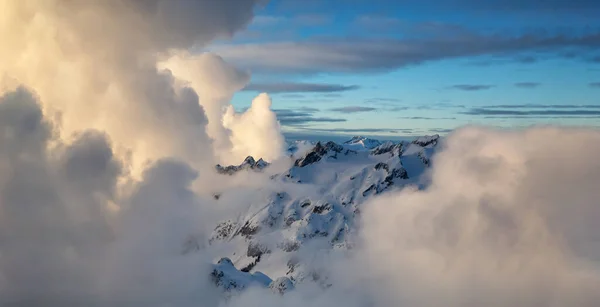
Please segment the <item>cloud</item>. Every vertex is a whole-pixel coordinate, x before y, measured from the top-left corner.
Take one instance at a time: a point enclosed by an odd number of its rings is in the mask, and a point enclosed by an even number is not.
[[[396,98],[391,98],[377,97],[375,98],[370,98],[365,100],[366,103],[393,103],[400,102],[403,100]]]
[[[584,109],[589,108],[593,109],[600,108],[600,105],[583,105],[571,104],[573,105],[565,104],[549,104],[551,105],[545,104],[507,104],[503,105],[490,105],[483,107],[490,109],[498,109],[496,108],[505,109],[524,109],[522,108],[529,109]]]
[[[337,304],[350,307],[373,306],[422,306],[476,307],[487,301],[493,306],[544,306],[551,305],[593,307],[599,299],[600,271],[597,266],[600,253],[596,224],[600,209],[596,204],[600,194],[597,187],[600,182],[600,162],[596,158],[600,153],[600,132],[593,130],[546,128],[504,131],[475,127],[456,130],[445,138],[443,149],[433,158],[426,188],[410,187],[384,194],[363,205],[357,244],[349,251],[332,252],[321,255],[332,286],[324,291],[297,287],[295,292],[280,296],[270,296],[258,290],[248,292],[231,300],[232,307],[253,305],[270,306],[329,306]],[[561,140],[561,150],[556,150],[556,140]]]
[[[344,122],[348,120],[341,118],[319,117],[315,117],[314,113],[318,112],[319,109],[307,107],[302,107],[295,109],[276,109],[273,111],[277,114],[277,118],[282,125],[287,126],[296,126],[305,125],[311,123],[321,123]]]
[[[454,131],[456,129],[442,128],[432,128],[427,130],[431,133],[450,133]]]
[[[600,88],[600,82],[591,82],[593,83],[589,83],[589,86],[593,88]]]
[[[226,151],[232,147],[228,133],[220,126],[222,111],[232,93],[247,82],[248,75],[229,66],[218,56],[205,54],[191,56],[185,50],[193,46],[201,47],[216,39],[230,36],[247,25],[252,19],[257,0],[228,0],[213,4],[205,0],[190,1],[182,0],[119,1],[115,4],[51,0],[44,5],[30,5],[23,2],[12,3],[2,9],[0,19],[5,20],[0,26],[0,35],[10,47],[0,50],[0,73],[8,78],[1,80],[0,88],[9,90],[15,88],[14,79],[33,90],[46,111],[52,113],[56,121],[61,121],[60,137],[66,139],[76,132],[91,128],[106,132],[118,149],[118,155],[126,155],[132,159],[132,171],[139,173],[147,161],[167,157],[178,158],[193,164],[211,164],[216,160],[238,160]],[[31,22],[26,16],[36,16],[45,22]],[[56,37],[47,36],[48,32],[58,33]],[[171,66],[164,70],[165,61]],[[35,62],[30,61],[30,57],[36,58]]]
[[[379,132],[396,133],[411,133],[415,130],[408,128],[339,128],[331,129],[309,128],[302,128],[302,130],[318,132],[325,132],[330,133],[334,132],[339,133],[375,133]]]
[[[582,109],[564,110],[529,110],[525,111],[517,110],[508,110],[495,109],[477,108],[473,108],[467,111],[461,112],[459,114],[474,115],[497,115],[504,116],[508,115],[513,116],[576,116],[596,116],[600,115],[600,110],[588,110]]]
[[[539,87],[540,85],[541,87],[541,83],[537,82],[519,82],[514,84],[515,87],[530,89]]]
[[[494,87],[493,85],[475,85],[465,84],[462,84],[458,85],[454,85],[449,88],[456,89],[466,91],[477,91],[490,89]]]
[[[351,106],[345,106],[347,107],[331,108],[330,111],[342,113],[351,113],[370,112],[376,110],[376,108],[371,107]]]
[[[183,258],[177,253],[187,238],[202,231],[204,223],[200,199],[188,188],[197,175],[186,163],[165,160],[153,163],[143,172],[139,182],[127,175],[125,163],[114,154],[113,145],[106,133],[94,130],[80,131],[68,144],[55,137],[56,128],[43,115],[40,104],[30,91],[21,88],[0,97],[0,163],[3,169],[0,175],[0,208],[3,213],[0,228],[2,232],[0,268],[0,306],[63,306],[67,305],[92,306],[153,306],[158,301],[165,300],[187,306],[201,297],[212,304],[219,298],[210,294],[209,282],[200,276],[207,273],[207,256]],[[184,283],[181,278],[188,279],[194,286]]]
[[[223,117],[223,126],[231,131],[232,149],[234,156],[239,157],[250,155],[263,158],[269,161],[272,161],[282,156],[284,149],[284,141],[275,112],[270,109],[272,102],[269,96],[263,93],[258,96],[253,100],[250,108],[241,114],[235,112],[233,106],[229,105]]]
[[[251,83],[243,89],[246,91],[265,92],[274,94],[277,93],[320,93],[341,92],[355,90],[360,87],[356,85],[322,84],[312,83],[293,83],[289,82],[287,83]]]
[[[343,96],[342,94],[338,93],[326,93],[321,95],[322,97],[331,98],[338,98]]]
[[[457,118],[453,117],[428,117],[414,116],[412,117],[396,117],[399,119],[403,119],[420,120],[454,120]]]
[[[366,266],[375,277],[362,279],[363,285],[376,280],[377,287],[383,287],[375,305],[385,305],[392,302],[400,306],[476,306],[482,301],[494,302],[495,306],[531,306],[551,304],[593,306],[600,296],[594,289],[600,284],[600,271],[587,265],[597,264],[600,246],[594,239],[594,221],[600,209],[594,205],[599,194],[595,187],[600,181],[600,172],[585,172],[598,163],[594,156],[600,153],[600,147],[594,145],[581,151],[582,144],[600,144],[600,135],[597,131],[550,128],[503,132],[478,128],[467,128],[456,131],[445,140],[445,149],[434,158],[430,187],[424,190],[409,189],[382,197],[365,206],[363,239],[365,259],[374,265]],[[556,139],[565,140],[561,151],[554,151]],[[548,175],[560,173],[560,178]]]
[[[525,34],[518,36],[484,35],[474,33],[468,36],[460,35],[418,39],[365,39],[361,38],[349,39],[307,40],[299,42],[271,42],[213,46],[212,50],[232,62],[256,72],[286,73],[359,72],[373,72],[390,71],[410,65],[417,65],[429,61],[487,55],[513,55],[525,52],[542,52],[550,54],[569,47],[581,54],[600,46],[600,34],[596,32],[583,35],[551,35]]]
[[[313,112],[318,112],[321,110],[317,108],[307,107],[301,107],[297,109],[300,111],[315,113]]]
[[[283,26],[302,27],[321,26],[331,22],[332,18],[329,16],[321,14],[299,14],[289,17],[278,16],[268,15],[259,15],[254,18],[250,26],[253,27],[279,27]]]
[[[345,122],[348,120],[341,118],[319,117],[299,117],[293,116],[295,117],[284,117],[279,119],[280,123],[283,125],[291,126],[308,124],[309,123],[328,123],[341,122]]]

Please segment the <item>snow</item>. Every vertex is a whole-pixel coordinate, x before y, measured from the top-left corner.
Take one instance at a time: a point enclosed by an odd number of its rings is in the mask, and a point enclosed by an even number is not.
[[[287,171],[272,176],[273,184],[279,191],[264,191],[264,202],[248,203],[248,212],[237,220],[229,220],[221,222],[210,239],[211,245],[226,244],[233,246],[223,257],[229,257],[217,266],[223,274],[219,286],[227,290],[231,288],[242,289],[252,284],[267,286],[275,279],[271,287],[275,292],[284,293],[305,280],[318,281],[323,286],[330,285],[323,274],[317,274],[301,263],[289,265],[305,244],[320,244],[324,251],[349,248],[353,245],[352,237],[357,228],[362,204],[369,199],[383,193],[408,186],[419,186],[421,176],[429,166],[439,136],[421,137],[411,142],[382,142],[362,137],[355,137],[343,144],[300,141],[292,143],[289,150],[295,161]],[[234,171],[256,171],[251,166],[260,164],[249,158]]]
[[[380,141],[373,139],[368,138],[361,136],[354,136],[353,138],[348,141],[344,142],[345,147],[349,149],[356,150],[369,150],[374,148],[380,145],[381,143]]]

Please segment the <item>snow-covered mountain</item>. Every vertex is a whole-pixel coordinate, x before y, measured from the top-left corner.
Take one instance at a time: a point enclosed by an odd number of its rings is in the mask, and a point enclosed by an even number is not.
[[[439,141],[439,135],[420,137],[410,142],[383,142],[362,137],[354,137],[346,143],[297,141],[289,145],[288,153],[293,161],[292,167],[286,171],[270,176],[274,186],[281,187],[281,191],[268,192],[262,202],[249,204],[249,211],[237,218],[221,221],[214,230],[209,241],[212,246],[222,245],[224,253],[214,266],[212,277],[215,283],[224,290],[242,290],[251,285],[270,287],[280,293],[290,290],[299,282],[314,281],[325,287],[329,285],[325,275],[311,269],[295,257],[306,244],[319,244],[324,251],[351,248],[361,211],[361,205],[367,200],[379,194],[409,185],[422,186],[421,176],[430,164],[430,159]],[[249,157],[239,166],[216,166],[218,173],[225,175],[232,175],[238,172],[261,171],[270,166],[267,162]]]

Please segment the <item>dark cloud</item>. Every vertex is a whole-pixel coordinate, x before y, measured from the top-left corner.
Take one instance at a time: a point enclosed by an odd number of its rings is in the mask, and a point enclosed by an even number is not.
[[[320,109],[311,107],[302,107],[298,108],[299,111],[310,112],[316,112],[320,111]]]
[[[494,55],[514,58],[518,54],[526,52],[542,52],[548,54],[557,54],[565,48],[570,48],[577,54],[584,56],[589,51],[600,47],[600,31],[589,34],[575,35],[555,34],[557,35],[525,34],[518,36],[488,35],[477,34],[418,39],[377,39],[355,38],[319,40],[306,40],[298,42],[286,42],[254,43],[217,46],[211,49],[229,61],[257,72],[302,73],[337,72],[366,72],[389,71],[402,67],[437,60],[475,56]]]
[[[480,85],[464,84],[460,84],[458,85],[454,85],[449,88],[456,89],[466,91],[477,91],[490,89],[494,87],[493,85]]]
[[[449,133],[453,131],[454,131],[454,129],[442,128],[431,128],[433,129],[428,129],[428,132],[431,133]]]
[[[590,85],[588,86],[595,88],[600,88],[600,82],[593,82],[588,84]]]
[[[519,82],[514,84],[514,86],[521,88],[528,88],[526,89],[536,88],[540,86],[542,84],[538,82]]]
[[[395,112],[402,111],[410,109],[410,107],[406,106],[394,106],[392,107],[386,109],[386,110],[391,112]]]
[[[449,5],[457,5],[466,8],[489,10],[522,11],[549,11],[558,13],[567,11],[592,10],[600,10],[600,4],[594,0],[529,0],[525,1],[513,0],[493,0],[487,1],[465,0],[449,0],[444,2]],[[441,1],[429,0],[425,0],[424,3],[433,3],[431,2],[441,3]]]
[[[419,120],[456,120],[456,118],[454,117],[427,117],[415,116],[413,117],[398,117],[398,119],[402,119]]]
[[[312,123],[337,122],[344,122],[347,120],[342,118],[319,117],[315,117],[314,114],[319,111],[319,109],[307,107],[302,107],[297,109],[280,109],[272,110],[275,112],[280,123],[285,126],[296,126],[308,124]]]
[[[308,128],[303,128],[303,130],[319,132],[327,132],[350,133],[380,133],[384,132],[391,133],[411,133],[415,130],[406,128],[340,128],[330,129]]]
[[[600,115],[572,116],[544,116],[526,115],[520,116],[516,115],[518,116],[485,116],[482,118],[489,119],[525,119],[529,120],[534,119],[542,119],[546,120],[551,119],[560,119],[558,120],[567,119],[583,119],[581,120],[590,119],[595,119],[600,118]]]
[[[478,108],[474,108],[464,112],[460,112],[460,114],[473,115],[488,115],[495,116],[493,115],[510,116],[600,116],[600,110],[578,109],[564,110],[524,110],[496,109]]]
[[[540,104],[507,104],[503,105],[488,105],[483,108],[490,109],[547,109],[584,109],[589,108],[593,109],[600,108],[600,104],[598,105],[579,105],[557,104],[548,105]]]
[[[325,84],[307,83],[281,82],[283,83],[250,83],[243,91],[251,91],[273,93],[322,93],[339,92],[355,90],[359,88],[359,86],[355,85]]]
[[[330,109],[330,111],[342,113],[353,113],[368,112],[376,110],[377,109],[372,107],[352,106],[346,106],[344,107],[334,108]]]
[[[282,125],[294,126],[295,125],[301,125],[311,123],[337,122],[345,122],[348,120],[340,118],[318,117],[292,117],[290,118],[280,118],[279,120]]]

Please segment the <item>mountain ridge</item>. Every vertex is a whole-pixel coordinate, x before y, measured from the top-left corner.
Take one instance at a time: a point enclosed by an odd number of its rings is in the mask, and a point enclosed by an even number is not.
[[[288,170],[271,176],[270,180],[285,187],[282,191],[267,193],[262,204],[250,204],[250,208],[258,208],[235,220],[222,220],[214,230],[209,241],[212,245],[228,243],[234,246],[215,266],[220,279],[214,283],[225,291],[243,290],[248,283],[270,288],[272,280],[277,280],[279,292],[283,293],[308,280],[319,283],[324,287],[330,285],[323,274],[318,274],[304,263],[294,260],[304,245],[320,242],[330,250],[351,248],[353,244],[352,237],[356,230],[362,204],[377,195],[412,185],[422,187],[420,177],[430,165],[430,160],[440,140],[439,135],[419,137],[411,141],[383,142],[362,137],[355,137],[342,144],[331,142],[292,142],[287,150],[293,156],[299,152],[298,143],[307,149],[296,157]],[[218,174],[231,176],[243,171],[261,171],[270,166],[268,162],[248,156],[239,166],[217,166]],[[315,190],[314,195],[303,195],[294,189],[307,185]],[[271,282],[252,282],[249,273],[267,276]],[[244,286],[232,287],[231,283]]]

